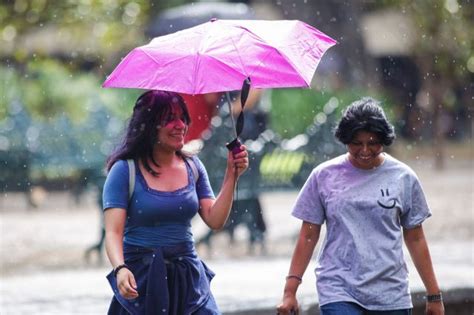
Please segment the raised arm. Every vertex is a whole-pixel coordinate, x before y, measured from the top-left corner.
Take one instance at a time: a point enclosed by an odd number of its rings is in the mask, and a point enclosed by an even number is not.
[[[425,286],[428,296],[432,295],[436,295],[440,293],[440,289],[437,282],[432,263],[429,250],[422,226],[421,225],[414,228],[408,229],[404,229],[404,240],[415,266]],[[444,315],[444,306],[442,301],[433,301],[431,302],[427,300],[426,305],[426,314],[431,315]]]
[[[295,313],[298,314],[298,303],[296,297],[296,293],[304,273],[309,263],[320,235],[321,226],[307,222],[303,222],[301,228],[299,236],[293,255],[288,275],[287,275],[283,298],[281,303],[277,308],[278,314],[283,315]]]
[[[223,228],[229,215],[233,200],[234,189],[239,176],[247,169],[249,164],[248,159],[248,154],[244,146],[241,146],[242,151],[234,155],[229,152],[228,155],[227,165],[223,182],[220,191],[215,199],[204,199],[200,200],[200,208],[199,212],[204,222],[212,229],[219,229]]]

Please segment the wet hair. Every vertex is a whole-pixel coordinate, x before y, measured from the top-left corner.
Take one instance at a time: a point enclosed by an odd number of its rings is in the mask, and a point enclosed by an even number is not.
[[[368,132],[376,134],[380,142],[385,146],[390,146],[395,138],[394,128],[387,119],[385,114],[378,101],[369,97],[365,97],[354,102],[345,109],[342,117],[335,130],[335,136],[342,144],[348,144],[352,142],[357,132],[362,131]]]
[[[148,162],[150,159],[155,166],[159,166],[153,157],[153,149],[158,140],[158,129],[171,113],[174,107],[178,106],[183,113],[185,125],[189,125],[191,121],[187,107],[182,96],[177,93],[172,92],[152,90],[144,93],[138,98],[133,109],[133,112],[124,135],[122,141],[107,159],[107,170],[110,170],[113,165],[116,161],[129,159],[140,160],[147,170],[151,169]],[[182,156],[186,155],[182,151],[178,151],[177,154]]]

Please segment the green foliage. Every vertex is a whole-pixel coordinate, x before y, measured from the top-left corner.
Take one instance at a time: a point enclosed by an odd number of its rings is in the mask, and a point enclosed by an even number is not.
[[[278,89],[272,91],[272,107],[270,115],[271,128],[281,135],[284,138],[291,138],[297,135],[305,132],[307,127],[313,123],[315,119],[324,119],[324,117],[318,116],[318,114],[328,112],[327,106],[332,106],[336,113],[336,119],[339,118],[343,108],[344,108],[354,101],[366,96],[372,96],[380,101],[389,118],[394,117],[394,112],[392,102],[385,96],[379,93],[377,94],[362,90],[350,89],[334,92],[326,91],[318,91],[311,89]]]
[[[417,37],[414,55],[418,57],[418,62],[424,72],[431,71],[439,74],[460,80],[464,79],[472,74],[473,70],[468,69],[469,60],[474,58],[473,48],[474,42],[474,4],[469,0],[435,0],[431,1],[419,0],[383,0],[367,4],[368,8],[375,9],[394,9],[410,16],[413,23],[413,27]],[[431,74],[425,72],[426,76]]]
[[[22,56],[21,51],[25,49],[22,41],[28,34],[45,32],[54,38],[48,45],[55,45],[59,42],[80,43],[74,47],[54,47],[53,51],[74,52],[70,49],[79,49],[83,54],[93,53],[105,56],[117,50],[129,47],[137,43],[143,36],[142,30],[148,21],[150,7],[150,1],[144,0],[110,0],[106,1],[100,0],[63,1],[43,0],[13,0],[0,2],[0,34],[4,33],[0,38],[0,52],[5,49],[8,53],[18,56]],[[60,41],[61,37],[67,40]]]
[[[101,83],[98,77],[92,73],[86,72],[71,71],[64,63],[53,59],[43,59],[28,62],[22,74],[16,68],[0,66],[0,77],[4,78],[0,86],[0,119],[6,117],[8,110],[8,105],[15,101],[22,103],[34,119],[44,120],[51,119],[64,113],[72,122],[79,123],[87,120],[89,115],[97,111],[103,105],[119,118],[124,119],[130,114],[134,102],[140,91],[132,90],[101,89]]]
[[[73,71],[62,62],[52,59],[38,59],[28,63],[22,68],[0,66],[0,96],[0,154],[10,157],[8,167],[13,167],[10,178],[6,172],[2,177],[6,189],[27,189],[27,185],[22,181],[12,180],[20,170],[15,168],[15,157],[25,156],[25,164],[30,177],[24,177],[25,183],[62,178],[70,178],[75,176],[81,169],[100,169],[103,165],[106,156],[114,146],[124,127],[124,120],[129,116],[139,91],[105,89],[101,88],[99,79],[94,73]],[[22,183],[21,187],[16,184]]]
[[[0,66],[0,78],[2,78],[0,81],[0,121],[4,119],[7,115],[8,111],[8,105],[17,100],[20,96],[20,77],[18,72],[14,69],[10,67],[4,67]]]
[[[146,0],[67,0],[63,1],[43,0],[9,0],[0,2],[0,124],[0,152],[10,152],[14,155],[27,151],[30,176],[37,178],[68,177],[79,169],[102,165],[106,154],[110,152],[124,127],[124,121],[129,117],[136,99],[142,91],[106,89],[101,88],[105,75],[119,62],[119,58],[132,48],[146,41],[144,30],[150,19],[166,5],[175,5],[184,2],[178,0],[156,3]]]
[[[100,60],[106,60],[120,52],[124,52],[146,41],[143,31],[153,17],[163,9],[191,2],[187,0],[174,0],[160,1],[138,0],[66,0],[62,1],[52,0],[9,0],[0,2],[0,56],[9,56],[20,62],[24,62],[33,54],[46,56],[52,54],[74,57],[72,63],[81,62],[84,57]],[[30,41],[37,42],[40,37],[40,44],[35,44]]]
[[[433,56],[432,63],[432,68],[437,72],[456,77],[464,77],[470,73],[466,72],[468,60],[473,55],[474,31],[474,7],[472,3],[460,1],[461,3],[455,0],[449,1],[433,1],[433,2],[419,1],[409,2],[406,4],[412,12],[414,21],[420,28],[419,36],[420,40],[418,43],[416,53],[420,58],[426,58],[426,56]]]
[[[278,150],[274,150],[263,157],[260,163],[259,168],[262,177],[262,181],[267,183],[269,185],[280,183],[291,183],[292,178],[300,171],[307,157],[304,152],[295,152]]]
[[[77,78],[60,63],[56,61],[48,59],[29,63],[27,69],[27,76],[24,82],[23,87],[24,103],[31,114],[35,117],[49,117],[54,116],[58,113],[65,112],[69,113],[73,121],[76,121],[85,118],[86,112],[83,101],[88,98],[87,94],[94,86],[94,82],[82,74],[76,74]]]
[[[118,62],[118,58],[131,48],[145,42],[143,31],[154,11],[160,10],[167,6],[178,5],[186,1],[178,0],[156,3],[146,0],[83,0],[79,1],[27,0],[12,0],[0,2],[0,56],[4,62],[4,66],[0,66],[0,119],[6,118],[8,105],[15,100],[24,104],[33,119],[51,119],[63,113],[76,124],[87,119],[88,115],[96,110],[97,104],[104,106],[114,115],[122,119],[129,116],[133,104],[140,91],[103,89],[99,86],[105,78],[100,75],[111,70]],[[38,46],[27,42],[34,38],[42,38],[45,42]],[[93,65],[95,71],[82,71],[85,64]]]

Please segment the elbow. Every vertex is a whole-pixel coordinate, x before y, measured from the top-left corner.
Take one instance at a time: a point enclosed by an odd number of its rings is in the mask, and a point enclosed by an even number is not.
[[[214,231],[219,231],[223,229],[224,228],[227,221],[227,218],[224,219],[220,218],[210,218],[207,220],[205,220],[205,222],[208,227]]]
[[[104,238],[105,244],[110,244],[116,242],[119,238],[117,234],[109,232],[106,232]]]
[[[309,245],[313,247],[317,244],[319,238],[317,237],[319,236],[311,235],[302,235],[304,236],[300,237],[300,242],[301,242],[306,245]]]
[[[120,242],[123,238],[123,230],[110,230],[106,229],[105,232],[105,241],[112,242],[118,240],[120,240]]]
[[[223,223],[217,223],[209,224],[209,226],[212,230],[217,232],[223,229],[225,225],[225,222],[221,222]]]
[[[422,238],[405,238],[404,241],[406,245],[408,248],[417,246],[426,242],[426,240]]]

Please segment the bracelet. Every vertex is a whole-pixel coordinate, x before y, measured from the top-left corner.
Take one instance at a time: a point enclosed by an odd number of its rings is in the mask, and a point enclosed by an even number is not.
[[[429,302],[438,302],[443,301],[442,293],[440,291],[438,294],[428,295],[425,296],[426,301]]]
[[[300,285],[302,282],[302,277],[295,275],[288,275],[287,277],[286,275],[286,280],[288,280],[292,278],[297,279]]]
[[[129,269],[128,265],[124,263],[122,264],[121,264],[114,268],[113,272],[115,277],[116,277],[119,271],[123,268]]]

